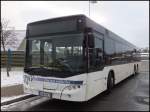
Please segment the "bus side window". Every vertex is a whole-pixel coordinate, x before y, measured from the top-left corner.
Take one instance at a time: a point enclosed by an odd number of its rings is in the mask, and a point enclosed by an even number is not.
[[[97,48],[95,49],[96,51],[96,66],[99,66],[103,64],[103,52],[101,48]]]
[[[90,68],[91,70],[95,70],[102,66],[103,64],[103,40],[100,39],[96,37],[94,37],[94,46],[91,50],[90,55]]]
[[[95,49],[96,53],[95,51],[96,55],[95,53],[96,57],[95,56],[96,59],[96,66],[98,66],[102,65],[103,59],[103,40],[97,37],[95,37]]]

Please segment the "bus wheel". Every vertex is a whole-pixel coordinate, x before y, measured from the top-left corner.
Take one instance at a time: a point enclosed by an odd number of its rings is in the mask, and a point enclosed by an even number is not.
[[[134,65],[134,71],[133,75],[135,76],[137,73],[136,65]]]
[[[107,93],[110,93],[114,85],[114,77],[112,72],[109,72],[108,78],[107,81]]]
[[[137,67],[136,71],[136,74],[140,73],[139,72],[138,63],[136,69]]]

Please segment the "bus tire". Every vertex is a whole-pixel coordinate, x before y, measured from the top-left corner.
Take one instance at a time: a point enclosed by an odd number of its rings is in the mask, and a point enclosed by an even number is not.
[[[113,72],[109,72],[108,78],[107,81],[107,93],[110,93],[111,92],[113,87],[114,87],[114,76]]]
[[[136,75],[137,73],[138,75],[139,71],[138,63],[136,69]]]
[[[136,65],[134,65],[134,71],[133,75],[135,76],[137,73]]]

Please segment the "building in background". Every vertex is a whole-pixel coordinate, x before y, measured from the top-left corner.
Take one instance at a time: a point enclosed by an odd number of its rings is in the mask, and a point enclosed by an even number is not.
[[[25,39],[26,30],[15,30],[16,36],[18,40],[18,45],[17,43],[16,48],[10,50],[17,51],[24,51],[25,49],[25,42],[26,44]]]
[[[25,51],[25,49],[26,41],[24,37],[23,39],[19,45],[17,49],[17,51]]]

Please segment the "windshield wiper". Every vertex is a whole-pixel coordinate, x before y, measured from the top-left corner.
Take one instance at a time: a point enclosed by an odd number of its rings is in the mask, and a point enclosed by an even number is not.
[[[59,59],[57,59],[60,65],[61,64],[63,66],[62,70],[66,70],[72,72],[73,72],[73,70],[70,65],[66,62],[67,61],[61,58]]]

